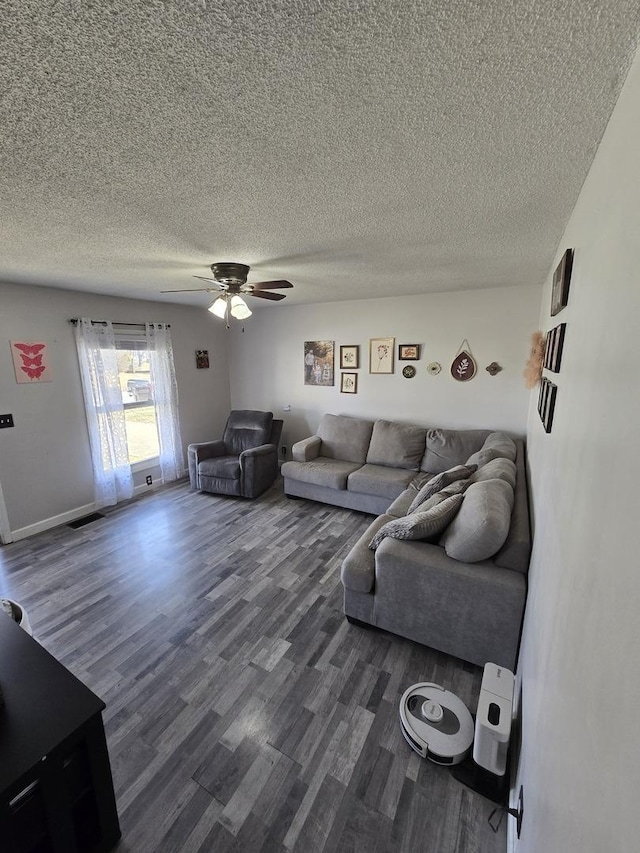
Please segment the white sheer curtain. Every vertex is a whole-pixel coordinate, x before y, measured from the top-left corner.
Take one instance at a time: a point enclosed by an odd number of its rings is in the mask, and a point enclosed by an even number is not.
[[[159,444],[160,449],[159,462],[162,477],[165,482],[177,479],[184,474],[184,461],[178,414],[178,392],[175,374],[171,337],[169,327],[165,324],[156,324],[145,325],[147,345],[150,356],[151,380],[155,405]]]
[[[133,495],[133,479],[128,457],[126,429],[121,390],[119,384],[114,333],[111,322],[95,324],[89,319],[81,317],[76,324],[75,333],[89,434],[94,480],[94,499],[97,507],[114,504]]]

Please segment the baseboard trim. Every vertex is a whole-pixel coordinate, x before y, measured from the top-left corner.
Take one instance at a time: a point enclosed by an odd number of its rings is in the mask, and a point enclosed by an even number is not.
[[[96,511],[95,501],[91,503],[23,527],[13,530],[11,534],[13,541],[17,541],[61,525],[66,524]]]
[[[97,511],[103,507],[96,507],[95,501],[83,506],[73,509],[57,515],[11,531],[10,535],[12,541],[18,541],[78,519]],[[150,485],[144,483],[134,487],[133,497],[136,497],[144,492],[149,492],[162,485],[164,481],[159,477]]]

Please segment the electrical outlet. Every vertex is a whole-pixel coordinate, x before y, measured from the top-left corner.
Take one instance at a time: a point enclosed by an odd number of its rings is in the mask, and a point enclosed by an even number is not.
[[[151,484],[152,486],[152,477],[151,475],[147,475],[146,478],[146,484],[150,486]]]
[[[284,445],[282,445],[281,448],[281,453],[282,457],[286,457],[287,453],[287,447]]]
[[[5,414],[0,416],[0,428],[7,428],[14,427],[14,423],[12,414]]]

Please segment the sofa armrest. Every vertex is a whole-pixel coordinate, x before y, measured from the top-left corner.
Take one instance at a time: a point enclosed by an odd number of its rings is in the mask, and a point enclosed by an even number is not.
[[[322,441],[319,436],[314,435],[295,443],[292,448],[292,457],[293,461],[302,462],[307,462],[317,458],[320,454],[320,449]]]
[[[188,464],[191,489],[199,489],[198,473],[197,471],[199,462],[209,458],[226,455],[226,448],[223,440],[214,440],[214,441],[190,444],[188,446]]]
[[[256,447],[250,448],[240,453],[239,459],[242,468],[244,462],[250,457],[269,456],[273,454],[277,454],[277,447],[273,444],[267,444]]]
[[[388,521],[394,520],[392,516],[386,515],[381,515],[372,522],[351,549],[342,564],[341,573],[341,579],[343,586],[347,589],[355,592],[366,593],[373,592],[375,577],[375,552],[368,547],[371,540],[380,528]]]

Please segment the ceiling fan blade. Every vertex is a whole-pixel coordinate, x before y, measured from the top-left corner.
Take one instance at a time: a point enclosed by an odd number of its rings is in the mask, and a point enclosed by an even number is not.
[[[274,280],[272,281],[259,282],[254,285],[255,290],[264,290],[286,288],[293,288],[293,284],[286,280]]]
[[[269,300],[274,301],[279,301],[287,297],[285,294],[280,294],[267,292],[263,292],[259,290],[255,290],[246,294],[242,294],[243,296],[246,295]]]
[[[162,293],[170,293],[193,292],[215,292],[215,288],[205,288],[201,287],[199,288],[190,289],[170,290],[165,290],[159,291]]]
[[[195,275],[192,277],[195,277],[201,280],[206,281],[212,284],[216,285],[217,289],[221,287],[220,283],[214,279],[209,277],[204,277],[199,275]]]

